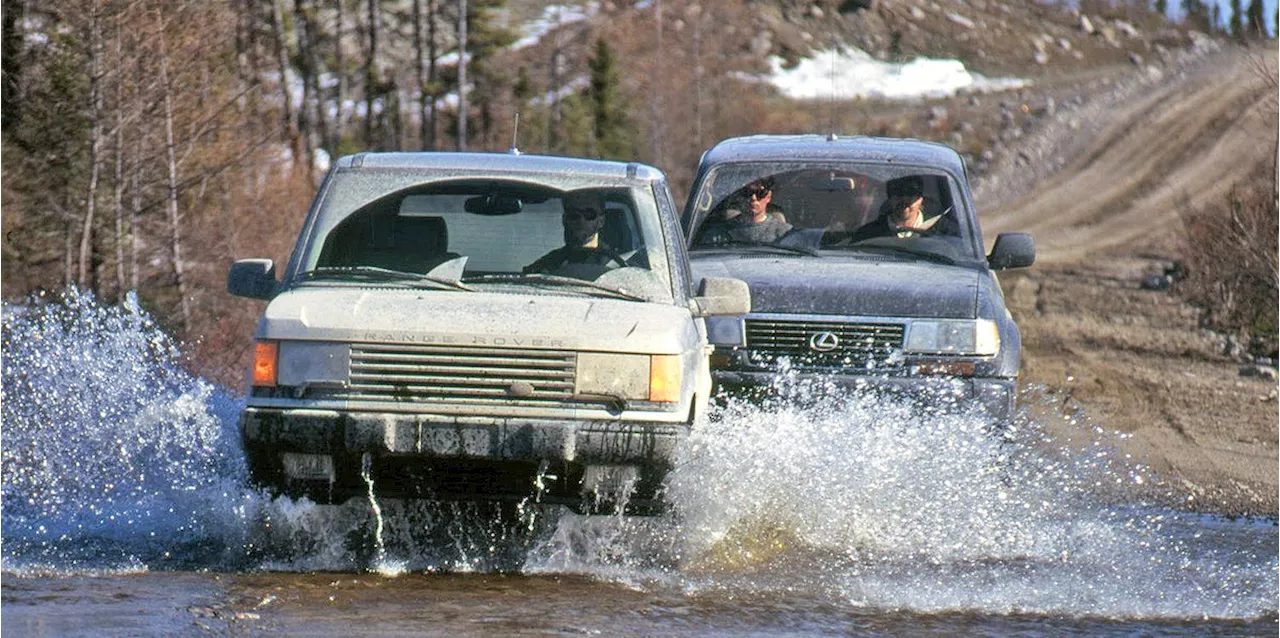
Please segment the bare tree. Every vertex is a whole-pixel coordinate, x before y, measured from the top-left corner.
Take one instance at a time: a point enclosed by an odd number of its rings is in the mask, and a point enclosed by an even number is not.
[[[345,33],[345,15],[344,0],[335,0],[334,52],[335,66],[338,80],[336,101],[338,138],[342,136],[346,129],[348,122],[347,98],[349,94],[348,77],[345,62],[343,40]]]
[[[365,116],[365,142],[371,146],[377,146],[374,142],[374,111],[375,95],[379,89],[381,81],[378,69],[379,60],[378,41],[380,15],[378,0],[366,0],[367,20],[368,52],[366,61],[365,92],[366,111]]]
[[[89,112],[90,128],[89,179],[86,197],[86,210],[83,221],[79,246],[79,287],[83,290],[89,290],[94,283],[92,253],[97,196],[100,173],[100,156],[102,144],[102,128],[101,123],[103,110],[102,89],[102,9],[100,0],[93,0],[91,7],[89,56],[90,60],[90,101]]]
[[[663,42],[663,5],[662,0],[655,0],[654,7],[654,27],[656,34],[656,41],[654,53],[652,59],[653,70],[650,76],[650,81],[656,85],[652,91],[650,103],[651,108],[652,162],[658,165],[663,165],[663,126],[662,119],[663,115],[662,100],[664,78],[661,60],[666,53]]]
[[[113,65],[117,71],[115,86],[115,103],[114,150],[115,156],[113,182],[113,193],[116,273],[116,289],[119,296],[123,297],[126,287],[126,278],[124,248],[125,243],[124,224],[125,211],[123,202],[125,183],[124,177],[125,159],[124,127],[125,129],[124,110],[123,37],[122,21],[118,16],[115,27],[115,40]]]
[[[412,6],[413,12],[413,35],[414,39],[416,88],[419,98],[418,106],[419,126],[419,148],[426,150],[429,136],[429,128],[431,124],[428,114],[428,104],[432,101],[426,77],[426,43],[424,37],[424,23],[425,17],[423,9],[423,0],[413,0]]]
[[[173,87],[170,80],[169,70],[170,62],[163,21],[161,17],[157,15],[159,26],[157,30],[159,54],[160,77],[164,111],[164,124],[166,159],[167,208],[170,232],[171,260],[180,302],[181,316],[181,326],[184,332],[190,325],[191,315],[185,273],[185,263],[183,254],[181,221],[178,204],[179,182],[177,155],[177,142],[174,131]]]
[[[438,144],[438,110],[437,106],[439,95],[437,62],[439,50],[437,22],[439,14],[439,0],[427,0],[427,57],[428,61],[427,74],[427,82],[430,88],[428,138],[424,143],[427,149],[436,149]]]
[[[279,76],[279,84],[283,107],[282,121],[286,135],[295,153],[295,162],[301,156],[299,142],[298,129],[292,95],[289,84],[288,75],[290,69],[289,58],[289,51],[283,24],[283,12],[280,4],[283,0],[270,0],[274,45]]]
[[[303,109],[308,115],[307,119],[314,124],[316,139],[306,141],[309,161],[307,170],[308,178],[314,181],[315,160],[315,148],[319,147],[329,149],[333,148],[329,135],[326,111],[319,78],[323,70],[322,64],[317,51],[319,36],[317,32],[317,22],[311,19],[312,7],[304,0],[295,0],[295,30],[299,54],[302,64],[305,95]]]
[[[459,58],[458,63],[458,94],[459,98],[458,111],[458,150],[467,150],[468,103],[467,98],[468,91],[467,86],[467,42],[468,38],[467,17],[467,0],[459,0],[458,23],[458,29],[457,33]]]

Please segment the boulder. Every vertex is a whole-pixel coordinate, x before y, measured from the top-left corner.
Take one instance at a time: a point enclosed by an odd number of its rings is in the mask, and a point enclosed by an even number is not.
[[[1278,379],[1277,370],[1269,366],[1263,365],[1252,364],[1243,366],[1239,368],[1239,375],[1243,377],[1254,377],[1274,381]]]
[[[967,29],[974,29],[976,25],[972,20],[953,12],[946,12],[946,18],[951,22]]]

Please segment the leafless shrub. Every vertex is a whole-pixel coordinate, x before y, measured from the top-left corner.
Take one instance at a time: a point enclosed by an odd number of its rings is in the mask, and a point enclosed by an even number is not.
[[[1278,281],[1278,211],[1273,182],[1265,170],[1259,170],[1258,179],[1246,184],[1237,184],[1220,203],[1200,209],[1184,209],[1182,215],[1186,230],[1184,252],[1186,275],[1177,288],[1186,299],[1204,308],[1206,321],[1212,328],[1251,337],[1254,354],[1274,354],[1277,339]]]

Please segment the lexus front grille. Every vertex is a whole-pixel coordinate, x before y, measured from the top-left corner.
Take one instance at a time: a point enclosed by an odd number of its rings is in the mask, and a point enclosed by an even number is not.
[[[814,368],[872,368],[884,366],[901,353],[905,328],[902,323],[883,323],[749,318],[745,321],[747,347],[751,364],[769,367],[785,357],[795,369]]]

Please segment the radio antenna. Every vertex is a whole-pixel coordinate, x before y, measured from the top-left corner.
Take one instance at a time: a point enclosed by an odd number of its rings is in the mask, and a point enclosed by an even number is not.
[[[833,42],[833,47],[830,53],[831,61],[829,71],[829,82],[830,86],[829,95],[829,131],[832,136],[836,136],[836,83],[835,79],[836,59],[836,49]]]
[[[518,111],[514,115],[513,138],[512,144],[508,152],[514,155],[519,155],[521,152],[518,147],[518,137],[519,119],[520,115]]]

